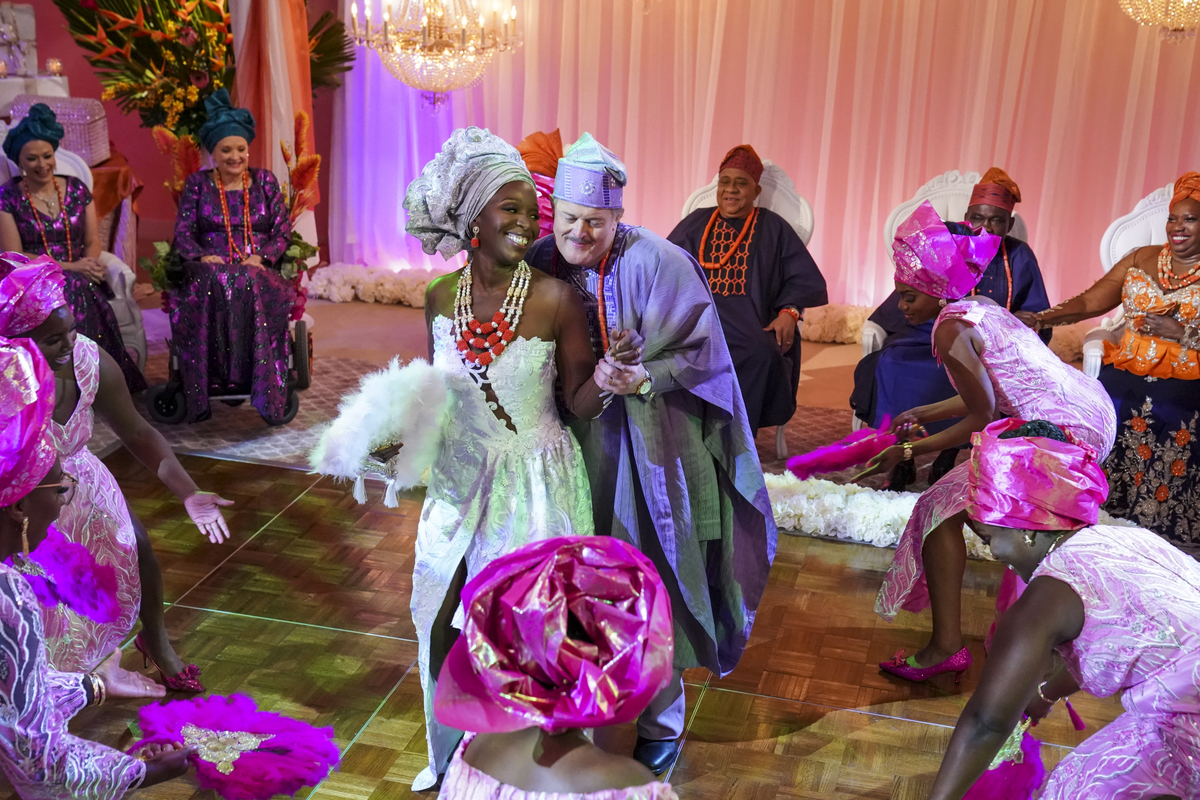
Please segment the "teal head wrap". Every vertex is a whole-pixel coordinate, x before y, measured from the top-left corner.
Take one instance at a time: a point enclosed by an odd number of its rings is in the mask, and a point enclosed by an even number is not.
[[[59,124],[53,111],[45,103],[38,103],[31,106],[26,117],[9,131],[3,143],[3,149],[6,156],[14,162],[18,162],[21,149],[30,141],[40,140],[50,143],[53,149],[57,150],[60,142],[64,135],[64,128]]]
[[[198,135],[205,150],[212,153],[219,141],[228,136],[241,136],[249,143],[254,140],[256,127],[254,118],[250,111],[232,106],[229,94],[225,88],[221,88],[205,99],[205,106],[207,121],[199,128]]]

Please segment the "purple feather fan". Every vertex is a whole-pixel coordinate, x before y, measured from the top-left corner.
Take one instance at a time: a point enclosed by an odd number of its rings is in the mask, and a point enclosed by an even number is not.
[[[129,752],[134,753],[146,745],[173,742],[199,746],[198,752],[191,757],[199,787],[213,790],[225,800],[266,800],[280,794],[294,796],[301,788],[319,783],[336,765],[340,756],[331,727],[317,728],[305,722],[258,709],[253,699],[243,695],[193,698],[143,707],[140,711],[139,724],[145,738],[131,747]]]
[[[99,564],[92,553],[84,546],[70,541],[56,528],[51,525],[45,538],[29,555],[29,565],[15,567],[27,580],[39,602],[47,608],[62,604],[78,615],[102,624],[111,624],[117,620],[121,611],[117,596],[117,576],[113,566]],[[30,566],[40,568],[41,575],[32,570]],[[12,565],[11,557],[6,563]]]
[[[822,447],[808,453],[792,457],[787,463],[787,468],[801,480],[806,480],[814,475],[835,472],[866,463],[882,451],[896,444],[898,440],[894,434],[888,432],[891,422],[890,417],[885,417],[878,429],[865,428],[853,433],[836,443]]]
[[[1020,761],[1006,761],[995,768],[987,770],[964,796],[963,800],[1031,800],[1044,781],[1046,774],[1040,751],[1041,742],[1026,732],[1022,739],[1021,751],[1022,757]]]

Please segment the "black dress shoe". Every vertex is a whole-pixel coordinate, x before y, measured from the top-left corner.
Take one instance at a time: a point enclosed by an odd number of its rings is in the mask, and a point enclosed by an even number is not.
[[[931,486],[938,481],[954,468],[957,457],[960,451],[956,448],[952,448],[941,451],[933,463],[930,467],[928,475],[928,481]]]
[[[680,739],[664,740],[649,740],[638,736],[633,753],[633,758],[646,767],[656,776],[660,775],[666,771],[677,757],[680,745]]]

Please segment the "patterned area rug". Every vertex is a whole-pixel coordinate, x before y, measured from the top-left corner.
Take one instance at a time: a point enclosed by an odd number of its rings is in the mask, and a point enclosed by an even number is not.
[[[312,386],[300,394],[300,406],[297,415],[289,424],[276,427],[268,426],[248,402],[232,408],[219,401],[212,402],[212,418],[196,424],[163,425],[152,420],[145,408],[144,396],[134,399],[139,411],[165,438],[176,453],[207,456],[227,460],[265,464],[295,469],[308,470],[307,457],[324,425],[335,417],[342,396],[356,388],[362,376],[381,367],[368,361],[317,355],[314,360]],[[121,447],[111,429],[99,419],[88,448],[102,457]],[[150,386],[167,380],[167,356],[163,348],[148,359],[146,374]]]

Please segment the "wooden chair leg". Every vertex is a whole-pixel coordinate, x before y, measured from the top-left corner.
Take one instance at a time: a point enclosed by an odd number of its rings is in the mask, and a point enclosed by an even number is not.
[[[777,458],[782,459],[786,458],[788,455],[785,433],[786,425],[776,426],[775,439],[775,443]]]

